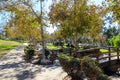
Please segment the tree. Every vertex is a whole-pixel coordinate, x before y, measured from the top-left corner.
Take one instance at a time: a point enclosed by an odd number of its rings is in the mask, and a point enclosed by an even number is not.
[[[112,9],[113,13],[116,17],[116,19],[120,19],[120,12],[119,14],[120,8],[120,1],[118,0],[113,0],[113,5]]]
[[[26,11],[28,10],[21,8],[24,10],[21,10],[17,9],[14,19],[13,17],[12,20],[10,20],[8,24],[7,23],[5,30],[6,28],[6,32],[8,35],[6,36],[14,38],[20,38],[24,39],[29,40],[32,38],[36,40],[41,39],[40,35],[39,37],[40,33],[40,30],[38,28],[39,24],[36,20],[36,19],[35,15],[34,17],[31,15],[26,13],[30,13]]]
[[[120,0],[109,0],[107,1],[112,3],[110,5],[109,3],[110,9],[111,12],[112,10],[114,17],[116,22],[117,21],[119,24],[120,22]]]
[[[113,37],[114,36],[118,35],[119,34],[119,30],[117,29],[115,28],[117,27],[109,27],[108,29],[103,32],[103,33],[106,37],[107,40]]]
[[[75,45],[78,46],[77,39],[78,41],[78,36],[88,35],[87,36],[87,37],[91,37],[94,40],[101,31],[101,24],[102,20],[101,18],[105,13],[105,11],[102,10],[105,8],[94,6],[96,5],[89,5],[87,4],[87,0],[62,0],[60,1],[55,3],[51,6],[51,10],[49,14],[51,23],[57,25],[61,26],[59,28],[62,34],[61,35],[65,38],[70,37],[72,36],[74,40]],[[103,13],[101,12],[103,11]]]
[[[34,8],[35,2],[39,1],[38,0],[34,1],[30,0],[15,0],[17,1],[11,0],[5,0],[0,2],[3,3],[0,6],[0,10],[3,10],[11,13],[11,20],[7,23],[6,28],[7,33],[9,33],[8,35],[12,37],[16,37],[16,36],[21,38],[29,40],[32,39],[41,39],[41,33],[40,33],[43,26],[44,26],[43,19],[40,12],[37,12]],[[13,34],[14,32],[14,36]]]

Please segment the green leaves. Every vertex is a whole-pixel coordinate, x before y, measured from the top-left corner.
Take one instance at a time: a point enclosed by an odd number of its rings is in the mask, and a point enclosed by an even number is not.
[[[115,47],[120,48],[120,34],[116,36],[115,36],[109,40],[110,45]]]
[[[110,6],[110,11],[112,11],[115,19],[115,21],[119,21],[119,23],[120,23],[119,19],[120,21],[120,0],[112,0]]]
[[[67,56],[63,54],[59,54],[58,57],[59,60],[62,67],[64,71],[68,73],[71,78],[73,74],[72,70],[73,71],[79,71],[77,72],[82,71],[84,71],[85,75],[92,80],[109,80],[108,76],[103,73],[101,69],[96,63],[95,61],[90,58],[91,57],[86,56],[81,59],[72,57],[71,56]],[[77,78],[78,74],[76,73],[74,73],[74,77],[76,75]],[[79,77],[76,79],[81,80],[80,78],[80,74]]]
[[[87,0],[74,0],[76,1],[70,0],[64,0],[60,1],[56,3],[55,3],[51,6],[51,10],[49,14],[50,19],[49,19],[52,24],[58,24],[58,23],[60,24],[59,29],[62,34],[61,35],[65,38],[70,38],[70,35],[74,40],[75,43],[77,41],[77,37],[80,35],[86,35],[92,38],[92,39],[96,39],[96,38],[99,34],[101,32],[102,18],[101,20],[102,14],[100,13],[105,12],[102,9],[94,5],[87,5]]]
[[[13,0],[9,0],[11,1],[3,2],[5,1],[1,2],[5,5],[3,6],[2,7],[0,6],[3,9],[1,10],[6,10],[6,11],[11,13],[11,19],[6,26],[6,33],[8,37],[13,38],[19,38],[23,39],[28,40],[31,38],[35,39],[39,39],[41,38],[40,34],[41,30],[37,28],[41,26],[39,25],[43,26],[42,22],[43,22],[41,17],[39,17],[39,13],[37,12],[35,12],[35,10],[33,8],[35,2],[34,2],[31,0],[19,0],[15,1]]]

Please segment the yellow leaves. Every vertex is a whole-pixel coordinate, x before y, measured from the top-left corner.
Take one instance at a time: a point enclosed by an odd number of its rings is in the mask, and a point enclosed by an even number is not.
[[[14,31],[11,31],[11,29],[8,30],[10,35],[8,36],[14,37],[12,36],[17,37],[19,37],[25,39],[29,39],[31,34],[34,38],[35,38],[39,36],[40,34],[40,33],[37,29],[37,28],[39,24],[37,20],[38,19],[34,17],[36,16],[31,16],[31,13],[27,12],[28,11],[30,10],[26,10],[26,11],[25,13],[25,9],[21,9],[22,8],[23,7],[19,7],[20,9],[18,10],[15,11],[15,17],[13,18],[11,23],[15,25],[11,27],[15,27],[16,28],[14,33]],[[25,14],[28,13],[30,14]]]
[[[119,21],[120,24],[120,0],[113,0],[110,5],[110,10],[108,10],[113,12],[113,15],[115,19],[115,21]]]
[[[66,17],[67,19],[69,15],[70,15],[68,10],[69,10],[68,6],[70,6],[67,4],[71,1],[68,0],[64,0],[66,1],[61,1],[57,3],[52,5],[51,8],[51,10],[49,14],[50,18],[50,21],[55,23],[56,22],[60,22],[66,19]],[[66,4],[66,2],[67,2],[67,3]]]
[[[11,18],[11,19],[8,23],[8,25],[6,25],[6,29],[9,34],[11,34],[8,36],[11,36],[12,38],[12,36],[21,38],[25,39],[29,39],[31,35],[32,36],[36,39],[37,37],[37,39],[39,38],[40,40],[40,29],[37,28],[41,25],[43,26],[45,24],[41,22],[43,22],[43,18],[39,17],[38,13],[35,11],[34,10],[33,6],[35,2],[32,0],[11,0],[13,1],[9,1],[3,4],[5,4],[2,9],[1,5],[0,8],[0,10],[3,9],[9,12],[13,15]]]
[[[81,0],[76,1],[75,3],[69,0],[69,4],[65,5],[67,4],[61,1],[56,4],[54,4],[54,7],[52,4],[51,10],[49,14],[50,18],[50,21],[54,23],[59,23],[60,25],[60,31],[65,34],[60,34],[64,36],[64,37],[67,36],[73,36],[76,34],[74,33],[83,34],[86,30],[90,29],[88,30],[92,33],[89,35],[94,36],[95,36],[99,34],[101,30],[101,23],[102,21],[100,17],[101,13],[100,15],[97,11],[99,9],[94,5],[90,5],[89,7],[86,3],[88,2],[85,0],[79,1]],[[94,33],[95,30],[96,33]],[[71,8],[70,6],[71,4]],[[92,32],[93,31],[93,34]]]

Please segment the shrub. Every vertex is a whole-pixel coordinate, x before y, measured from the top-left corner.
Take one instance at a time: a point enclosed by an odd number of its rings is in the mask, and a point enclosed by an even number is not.
[[[28,62],[30,62],[34,54],[34,49],[33,45],[29,45],[24,48],[25,58]]]
[[[101,68],[98,68],[100,67],[96,65],[96,62],[89,57],[85,57],[81,59],[75,58],[70,56],[66,56],[62,54],[58,55],[58,58],[62,67],[64,71],[68,73],[68,74],[71,78],[71,80],[84,80],[82,79],[86,77],[86,76],[92,80],[109,80],[108,76],[107,76],[102,72]]]
[[[77,75],[79,75],[80,67],[80,60],[78,58],[70,57],[72,56],[67,56],[60,54],[59,56],[58,54],[58,58],[62,67],[65,72],[67,72],[67,73],[71,78],[71,80],[83,80],[79,78],[82,77]]]
[[[109,40],[110,45],[116,47],[120,48],[120,35],[116,35],[118,36],[115,36]]]
[[[89,57],[85,56],[82,60],[81,58],[81,69],[85,72],[86,76],[88,76],[90,79],[95,80],[109,80],[107,76],[107,75],[104,74],[101,69],[96,63],[97,62],[93,60]]]
[[[99,74],[98,76],[97,74],[96,80],[110,80],[107,75],[103,74]]]
[[[69,75],[74,67],[75,64],[78,69],[80,66],[80,60],[77,58],[72,57],[70,56],[66,56],[62,54],[59,54],[58,57],[59,60],[61,65],[65,71],[66,71]]]

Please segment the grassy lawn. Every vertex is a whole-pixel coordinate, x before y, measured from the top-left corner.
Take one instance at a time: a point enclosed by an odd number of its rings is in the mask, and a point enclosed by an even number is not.
[[[23,44],[15,41],[2,40],[0,40],[0,58],[12,49],[16,47],[17,46],[21,45]]]
[[[103,53],[107,53],[109,51],[106,49],[101,49],[99,50]]]
[[[50,45],[48,46],[47,47],[47,48],[52,50],[52,49],[56,50],[61,48],[61,46],[58,46]]]
[[[47,44],[47,48],[53,50],[51,49],[55,50],[60,49],[63,47],[59,46],[54,46],[53,44],[49,44],[48,46]],[[63,48],[66,48],[68,47],[65,45],[64,44]]]
[[[101,49],[99,50],[103,53],[107,53],[105,54],[108,55],[108,50],[106,49]],[[115,51],[111,51],[111,55],[114,56],[112,55],[117,55],[117,52]]]

